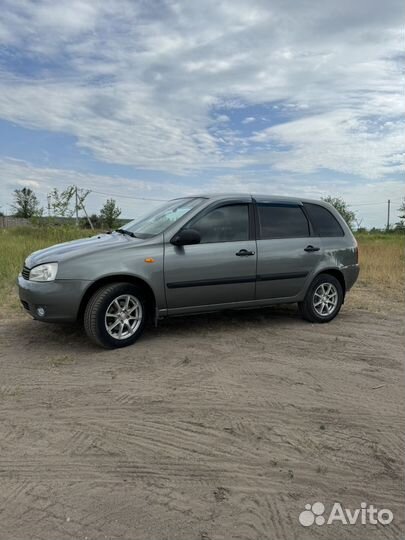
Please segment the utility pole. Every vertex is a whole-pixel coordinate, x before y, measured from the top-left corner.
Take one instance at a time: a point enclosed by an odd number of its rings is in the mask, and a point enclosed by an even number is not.
[[[386,230],[389,231],[390,229],[390,211],[391,203],[390,199],[388,199],[387,216],[387,225]]]
[[[79,220],[78,213],[79,209],[78,196],[78,189],[76,184],[75,189],[75,207],[76,223],[76,227],[79,227]]]
[[[84,202],[87,197],[91,192],[92,191],[88,190],[80,189],[80,195],[77,186],[75,186],[76,202],[76,223],[78,226],[78,211],[79,207],[84,211],[85,215],[90,226],[93,231],[94,227],[88,214],[85,207]]]
[[[88,222],[92,230],[94,230],[94,227],[89,216],[88,215],[84,205],[82,201],[81,204],[81,205],[84,212],[86,216]]]

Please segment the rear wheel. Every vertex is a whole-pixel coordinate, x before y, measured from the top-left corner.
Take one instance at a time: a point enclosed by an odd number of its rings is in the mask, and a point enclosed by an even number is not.
[[[120,348],[130,345],[136,341],[143,331],[146,319],[146,306],[143,291],[135,285],[127,283],[114,283],[106,285],[95,292],[87,304],[84,315],[84,327],[89,338],[95,343],[106,348]]]
[[[337,278],[328,274],[321,274],[315,278],[308,290],[303,302],[299,303],[300,310],[303,318],[311,322],[323,323],[328,322],[335,318],[339,312],[343,301],[343,289],[341,284]]]

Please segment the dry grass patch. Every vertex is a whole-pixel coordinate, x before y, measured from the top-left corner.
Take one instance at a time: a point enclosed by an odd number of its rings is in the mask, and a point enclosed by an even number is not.
[[[405,275],[405,259],[404,255],[405,243],[405,236],[392,234],[362,234],[357,237],[359,245],[360,276],[358,281],[349,296],[348,308],[357,308],[383,313],[394,310],[403,310]]]
[[[359,245],[359,257],[361,268],[359,283],[366,286],[371,286],[386,290],[394,289],[397,293],[399,288],[403,292],[404,280],[404,266],[405,260],[404,256],[405,240],[405,235],[361,235],[357,238]]]

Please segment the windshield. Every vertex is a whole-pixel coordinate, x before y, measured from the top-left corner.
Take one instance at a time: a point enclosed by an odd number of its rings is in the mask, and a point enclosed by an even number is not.
[[[149,214],[141,219],[136,219],[126,224],[123,228],[128,231],[132,232],[137,238],[148,238],[156,235],[162,232],[177,221],[203,201],[203,198],[182,198],[169,201],[162,206],[154,210]]]

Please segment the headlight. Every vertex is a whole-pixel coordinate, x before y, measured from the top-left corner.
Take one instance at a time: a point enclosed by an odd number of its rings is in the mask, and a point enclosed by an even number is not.
[[[58,268],[58,263],[48,263],[46,264],[42,264],[33,268],[30,270],[29,279],[30,281],[45,282],[53,281],[55,280]]]

